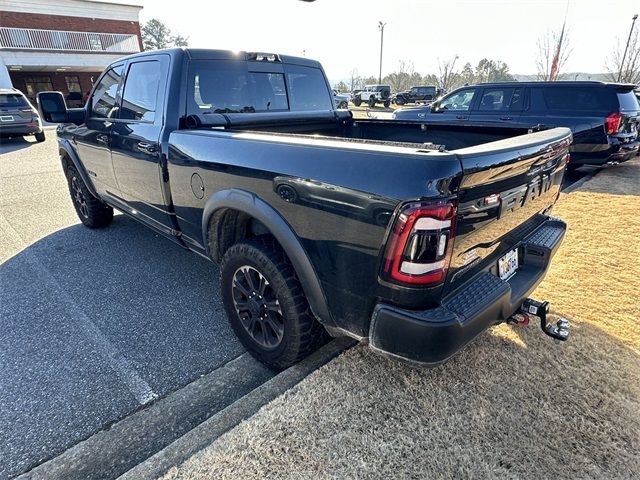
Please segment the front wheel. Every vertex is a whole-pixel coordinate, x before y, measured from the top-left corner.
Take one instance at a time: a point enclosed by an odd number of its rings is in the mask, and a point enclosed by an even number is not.
[[[113,219],[113,208],[105,204],[92,195],[86,186],[84,182],[75,168],[70,167],[67,173],[68,185],[74,207],[79,218],[84,225],[92,229],[105,227],[111,223]]]
[[[232,245],[225,254],[221,263],[220,273],[223,304],[231,326],[243,345],[251,355],[271,368],[278,370],[284,369],[296,363],[310,354],[325,341],[327,335],[324,329],[311,312],[299,281],[285,254],[272,239],[257,238]]]
[[[45,134],[44,132],[40,132],[35,134],[35,138],[37,142],[44,142],[45,140]]]

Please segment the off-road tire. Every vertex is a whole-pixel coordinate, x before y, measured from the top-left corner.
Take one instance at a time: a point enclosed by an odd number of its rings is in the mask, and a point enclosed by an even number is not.
[[[376,103],[376,101],[375,97],[370,97],[368,103],[369,107],[371,108],[375,107]]]
[[[40,132],[35,134],[35,138],[37,142],[44,142],[45,140],[45,134],[44,132]]]
[[[353,101],[353,102],[356,107],[360,107],[362,103],[361,99],[359,98],[355,98]]]
[[[396,97],[395,101],[396,105],[400,105],[400,106],[405,104],[406,103],[403,97]]]
[[[312,314],[300,283],[293,268],[285,254],[271,236],[261,236],[237,243],[228,249],[222,260],[220,268],[220,280],[223,304],[232,329],[250,354],[269,367],[276,370],[282,370],[296,363],[310,354],[326,341],[328,336],[325,330]],[[266,301],[267,296],[279,302],[283,331],[278,343],[270,348],[261,345],[245,325],[251,322],[251,313],[243,312],[245,316],[244,325],[236,306],[236,301],[240,304],[244,304],[243,293],[234,286],[234,278],[247,266],[261,274],[268,282],[262,293],[266,298],[257,302]],[[256,329],[262,331],[263,326]],[[266,289],[271,289],[267,295]],[[240,294],[240,300],[236,300]]]
[[[391,101],[388,99],[384,101],[384,106],[385,108],[389,108]]]
[[[68,167],[67,174],[68,185],[73,205],[80,220],[86,227],[94,229],[105,227],[111,223],[113,219],[113,208],[105,204],[91,194],[78,172],[74,167]]]

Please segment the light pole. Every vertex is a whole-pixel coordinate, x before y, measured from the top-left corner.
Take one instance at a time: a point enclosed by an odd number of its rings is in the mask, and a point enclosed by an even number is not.
[[[379,21],[378,27],[381,33],[380,50],[379,74],[379,83],[381,83],[382,77],[381,78],[382,70],[383,46],[384,27],[387,25],[381,21]]]
[[[638,17],[638,14],[635,14],[632,19],[632,25],[629,34],[620,66],[619,72],[618,76],[617,81],[620,82],[623,68],[628,48],[632,34],[635,22]]]

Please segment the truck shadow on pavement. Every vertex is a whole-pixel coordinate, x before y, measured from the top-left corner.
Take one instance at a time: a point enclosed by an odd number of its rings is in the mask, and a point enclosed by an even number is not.
[[[17,151],[22,149],[27,148],[35,143],[35,141],[29,141],[21,137],[14,138],[0,138],[0,154],[9,153]]]
[[[0,406],[0,478],[21,473],[134,411],[146,403],[179,388],[236,357],[244,351],[234,336],[223,312],[218,292],[217,268],[206,260],[182,249],[123,215],[117,215],[112,225],[104,230],[90,230],[81,225],[75,225],[46,236],[10,258],[0,266]]]

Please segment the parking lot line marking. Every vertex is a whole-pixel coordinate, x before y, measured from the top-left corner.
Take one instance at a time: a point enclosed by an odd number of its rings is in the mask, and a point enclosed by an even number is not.
[[[159,397],[148,384],[137,372],[135,368],[127,358],[123,355],[119,351],[73,299],[58,283],[53,276],[33,252],[29,250],[18,233],[4,217],[0,214],[0,226],[6,233],[12,242],[22,247],[21,254],[35,273],[44,286],[54,292],[61,304],[74,320],[80,330],[96,348],[99,353],[106,359],[118,378],[142,406]]]

